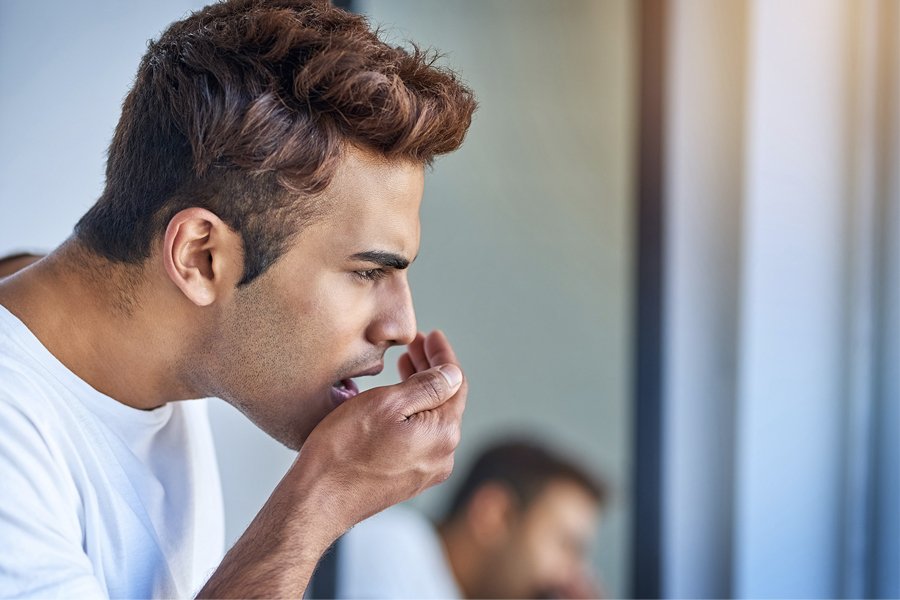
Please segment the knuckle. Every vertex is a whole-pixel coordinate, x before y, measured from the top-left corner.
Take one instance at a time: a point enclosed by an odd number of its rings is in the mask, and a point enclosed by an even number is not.
[[[451,428],[450,437],[451,448],[455,450],[458,446],[461,440],[461,428],[457,425]]]
[[[444,463],[438,474],[438,481],[442,483],[448,480],[452,474],[453,469],[454,465],[454,460],[452,454]]]
[[[442,429],[440,437],[440,443],[439,448],[442,454],[452,454],[456,446],[456,428],[452,426],[445,426]]]
[[[442,384],[443,376],[438,373],[431,373],[429,376],[420,378],[418,384],[419,393],[428,399],[437,402],[443,400],[444,392],[444,387]]]
[[[400,410],[402,403],[398,393],[384,393],[379,402],[374,402],[370,404],[378,415],[382,417],[392,417]]]

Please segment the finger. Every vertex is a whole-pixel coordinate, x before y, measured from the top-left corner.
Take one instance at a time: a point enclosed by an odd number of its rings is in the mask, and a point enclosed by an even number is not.
[[[424,340],[424,351],[427,359],[431,365],[450,364],[460,364],[451,345],[443,332],[439,330],[435,330],[428,335]]]
[[[468,383],[465,379],[455,394],[437,409],[442,419],[453,422],[457,422],[461,421],[464,412],[467,404]]]
[[[438,408],[455,395],[463,383],[463,376],[461,371],[456,365],[444,365],[414,374],[405,381],[386,388],[388,394],[392,395],[394,403],[400,407],[400,418],[406,419],[417,413]]]
[[[404,381],[416,372],[416,370],[408,353],[404,353],[398,360],[398,370],[402,381]]]
[[[411,361],[417,372],[425,371],[431,367],[425,355],[424,345],[425,341],[425,335],[419,332],[414,340],[408,346],[407,351],[410,357]]]
[[[444,333],[440,330],[435,330],[428,335],[425,340],[425,352],[432,364],[459,364],[457,357]],[[444,418],[454,421],[461,420],[467,401],[468,380],[464,376],[464,381],[454,397],[439,408]]]

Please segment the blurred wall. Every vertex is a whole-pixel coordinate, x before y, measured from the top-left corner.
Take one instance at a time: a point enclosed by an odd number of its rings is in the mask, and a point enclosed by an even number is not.
[[[166,0],[126,3],[109,0],[88,0],[76,2],[31,2],[27,0],[3,0],[0,4],[0,209],[0,252],[19,245],[52,248],[68,237],[74,224],[100,194],[104,178],[106,150],[119,116],[121,103],[131,83],[148,41],[169,23],[204,3],[199,0]]]
[[[359,5],[397,39],[410,38],[448,52],[445,62],[460,69],[482,103],[463,151],[439,160],[427,179],[421,254],[410,274],[421,329],[443,328],[454,343],[472,384],[457,470],[458,475],[481,446],[503,431],[527,432],[579,458],[609,479],[615,490],[614,504],[602,526],[598,565],[610,594],[625,594],[628,525],[630,304],[634,22],[636,6],[626,0],[500,1],[460,2],[377,0]],[[185,0],[122,3],[111,0],[49,3],[3,0],[0,11],[0,252],[22,246],[51,248],[68,236],[74,223],[101,192],[106,148],[147,39],[203,1]],[[229,543],[239,536],[294,458],[293,454],[270,440],[225,403],[213,403],[211,413],[222,472]],[[439,511],[453,480],[415,502],[432,514]],[[395,382],[394,352],[387,358],[388,369],[368,385]]]

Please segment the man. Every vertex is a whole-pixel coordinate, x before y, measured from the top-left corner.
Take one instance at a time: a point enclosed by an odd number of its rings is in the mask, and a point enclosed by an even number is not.
[[[495,445],[479,456],[453,498],[448,513],[437,529],[415,512],[403,507],[394,507],[357,525],[338,541],[336,592],[338,598],[598,598],[603,594],[591,578],[587,562],[588,550],[597,530],[598,513],[606,501],[607,488],[576,465],[531,442],[511,441]]]
[[[417,255],[424,164],[461,145],[475,107],[471,92],[426,54],[389,47],[378,39],[362,18],[331,7],[325,0],[235,0],[209,6],[168,28],[144,55],[109,150],[104,194],[76,225],[74,236],[46,257],[0,283],[0,596],[164,597],[280,597],[301,595],[321,554],[347,527],[450,476],[467,386],[452,349],[442,333],[418,334],[405,270]],[[204,401],[209,396],[225,399],[271,436],[301,453],[258,515],[222,560],[221,496]],[[403,383],[360,393],[352,378],[379,373],[385,352],[392,345],[409,345],[399,364]]]

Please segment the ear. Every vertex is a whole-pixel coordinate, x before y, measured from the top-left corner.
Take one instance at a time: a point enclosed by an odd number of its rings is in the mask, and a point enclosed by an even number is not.
[[[469,528],[477,542],[483,546],[490,547],[500,544],[508,537],[515,518],[516,504],[511,491],[507,486],[499,483],[486,483],[474,492],[469,502],[466,512],[466,518]]]
[[[213,213],[205,209],[194,207],[179,211],[168,223],[163,242],[163,259],[166,272],[172,281],[191,302],[198,306],[208,306],[223,294],[229,293],[237,283],[243,268],[242,242],[240,236]]]

